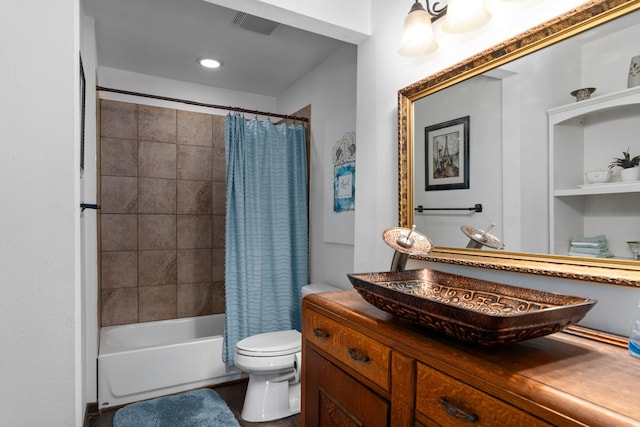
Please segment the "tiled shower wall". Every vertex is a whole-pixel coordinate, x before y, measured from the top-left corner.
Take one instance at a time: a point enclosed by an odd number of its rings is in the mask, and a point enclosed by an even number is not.
[[[100,241],[99,246],[100,268],[100,324],[105,326],[193,316],[224,312],[224,259],[225,193],[224,116],[206,114],[106,100],[100,102]]]

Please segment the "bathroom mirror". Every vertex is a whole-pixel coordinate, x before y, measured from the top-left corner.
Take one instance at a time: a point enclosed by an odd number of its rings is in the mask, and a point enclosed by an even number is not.
[[[570,256],[554,249],[552,205],[550,167],[554,154],[549,148],[549,113],[577,102],[569,93],[585,86],[593,77],[599,84],[590,102],[598,96],[627,91],[627,74],[632,54],[625,52],[624,65],[617,65],[616,77],[603,80],[596,77],[614,69],[606,55],[589,58],[589,50],[580,52],[577,66],[551,62],[538,56],[555,50],[556,61],[565,60],[568,55],[557,47],[571,45],[579,52],[586,43],[598,46],[600,34],[611,29],[617,33],[640,23],[640,0],[595,0],[442,71],[405,87],[398,92],[399,225],[404,228],[416,224],[418,230],[432,238],[435,248],[427,257],[415,257],[430,261],[628,286],[640,286],[640,261],[633,260],[631,254],[614,258],[593,258],[586,256]],[[458,132],[465,137],[458,148],[464,153],[464,144],[471,144],[471,180],[469,189],[453,186],[449,189],[447,179],[439,180],[443,187],[428,181],[436,175],[425,171],[435,155],[432,147],[443,128],[445,132]],[[466,97],[477,103],[492,96],[503,103],[499,117],[486,117],[452,105],[448,117],[438,118],[434,111],[444,111],[443,104]],[[466,247],[462,226],[488,228],[498,223],[491,232],[504,240],[505,249]],[[446,236],[455,236],[451,241],[438,238],[416,223],[425,213],[456,224]],[[544,74],[562,88],[553,92],[554,99],[530,101],[530,94],[540,92],[529,79],[531,74]],[[492,139],[481,133],[494,126],[502,141],[495,147],[472,147]],[[493,96],[478,95],[469,84],[483,79],[479,86],[498,86]],[[524,131],[528,137],[538,135],[538,147],[532,148],[524,143]],[[614,154],[627,148],[627,142],[611,138],[610,144],[615,143]],[[637,200],[626,207],[633,211],[640,197],[640,192],[626,194],[626,200]],[[445,195],[453,202],[443,206],[437,200],[436,194]],[[586,64],[600,64],[600,71],[585,71]],[[598,167],[607,168],[611,158],[602,156]],[[614,202],[607,196],[598,196],[600,205]],[[470,133],[462,127],[466,116],[470,116]],[[583,158],[578,158],[580,169],[590,167]],[[564,83],[554,74],[554,69],[564,74]],[[565,76],[572,69],[576,72],[573,81]],[[636,236],[632,231],[626,240],[636,240],[640,233]],[[490,202],[495,194],[501,195],[497,203]],[[485,168],[482,174],[474,173],[474,168]],[[426,192],[430,197],[425,201],[419,198]],[[540,108],[534,112],[530,111],[537,103]],[[540,124],[537,128],[527,128],[534,123]],[[453,96],[450,90],[458,90],[459,94]],[[470,193],[478,198],[467,200]],[[622,50],[617,45],[609,51]],[[619,221],[609,221],[610,228]],[[529,192],[532,185],[537,186],[534,192]]]

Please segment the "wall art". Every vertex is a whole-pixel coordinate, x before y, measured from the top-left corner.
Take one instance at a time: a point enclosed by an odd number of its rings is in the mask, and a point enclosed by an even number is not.
[[[460,189],[469,189],[469,134],[470,116],[466,116],[431,126],[425,127],[425,156],[425,191]]]

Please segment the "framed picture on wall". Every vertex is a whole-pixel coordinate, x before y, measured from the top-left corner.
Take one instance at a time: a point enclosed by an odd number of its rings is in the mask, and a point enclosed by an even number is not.
[[[355,162],[345,163],[334,168],[334,212],[337,213],[355,210]]]
[[[445,122],[425,127],[425,162],[425,191],[460,189],[468,189],[470,185],[469,180],[469,135],[470,115]]]

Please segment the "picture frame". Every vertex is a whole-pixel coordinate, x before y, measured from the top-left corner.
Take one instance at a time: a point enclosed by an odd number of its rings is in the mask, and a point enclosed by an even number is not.
[[[80,119],[80,173],[82,177],[84,172],[85,142],[85,126],[86,104],[86,82],[82,58],[79,54],[79,85]]]
[[[334,212],[337,213],[355,210],[355,162],[351,162],[340,165],[334,167],[334,183],[333,187],[334,195]]]
[[[425,191],[461,189],[470,189],[469,174],[469,168],[470,116],[465,116],[456,119],[425,127]]]

